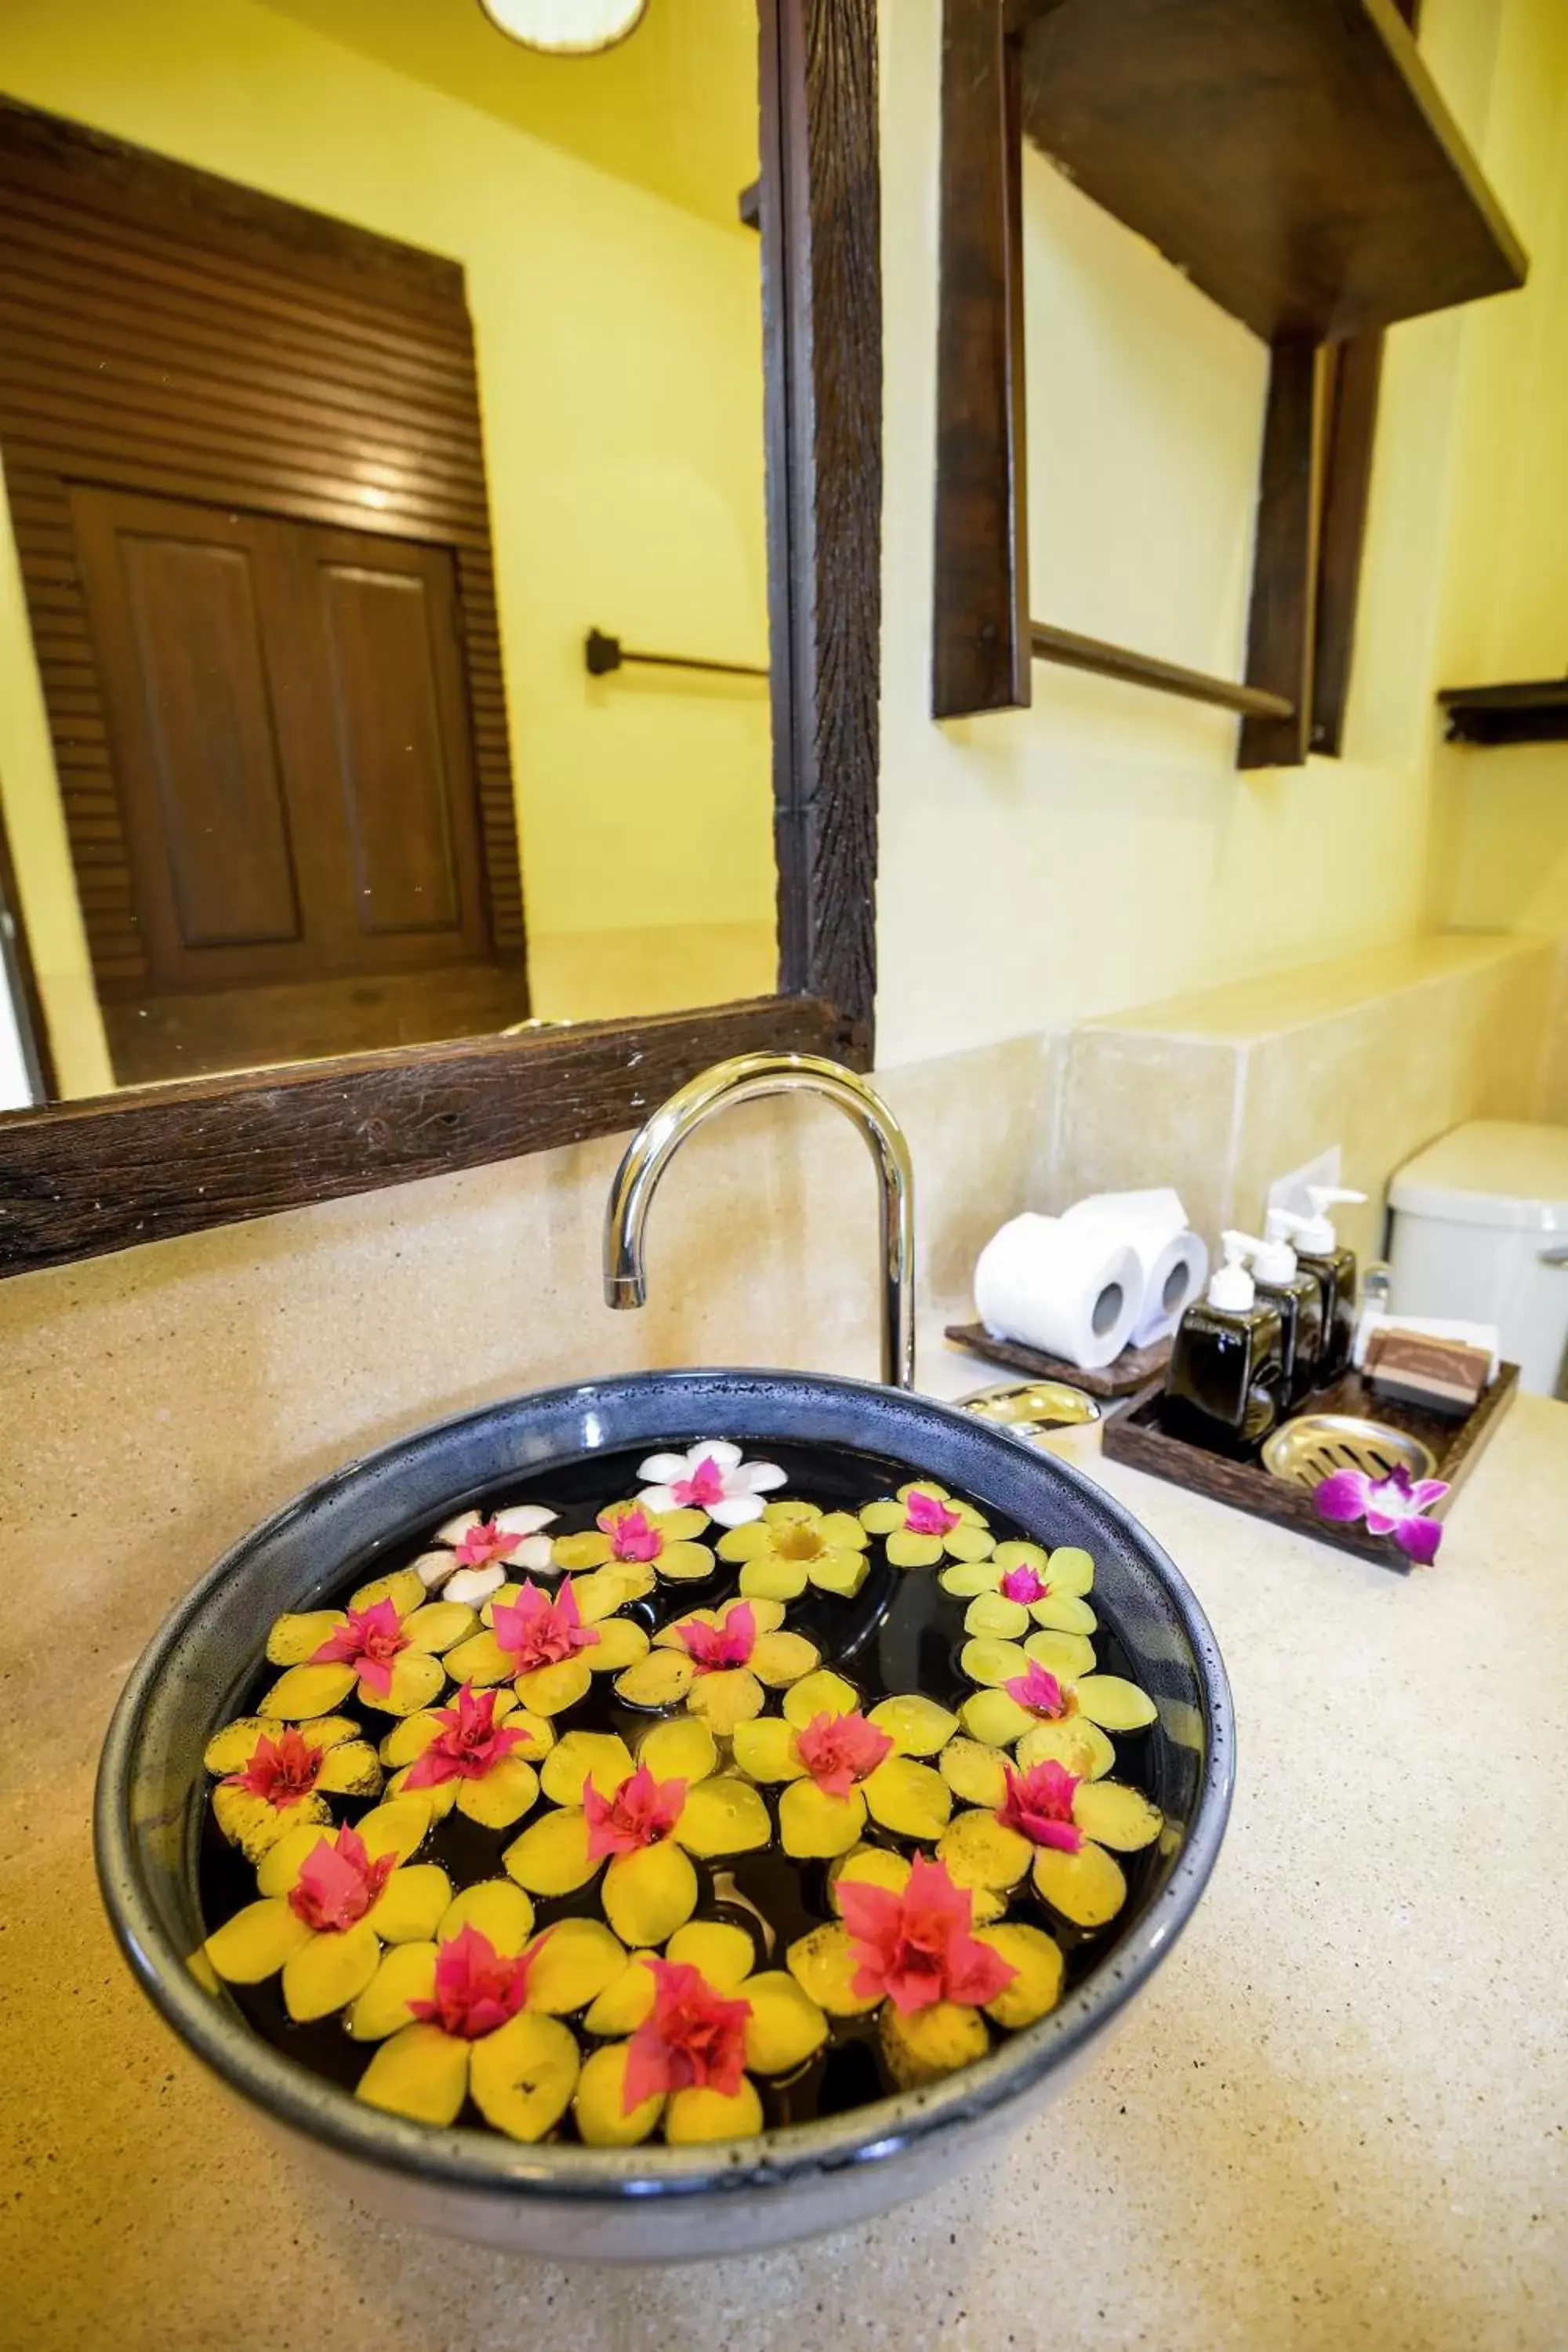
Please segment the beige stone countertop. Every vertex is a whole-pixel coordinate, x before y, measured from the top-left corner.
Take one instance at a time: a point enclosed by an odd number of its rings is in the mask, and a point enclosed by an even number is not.
[[[1213,1620],[1234,1685],[1239,1732],[1238,1796],[1218,1872],[1186,1937],[1081,2082],[1016,2137],[1004,2159],[875,2224],[770,2256],[663,2271],[572,2273],[383,2225],[300,2165],[181,2051],[135,1990],[101,1921],[91,1872],[81,1721],[31,1748],[0,1861],[0,2018],[5,2116],[0,2165],[0,2344],[43,2352],[110,2346],[131,2352],[488,2352],[557,2340],[579,2352],[950,2347],[1326,2352],[1556,2352],[1568,2339],[1564,2189],[1568,2041],[1563,1954],[1568,1937],[1568,1408],[1526,1397],[1510,1413],[1457,1507],[1437,1567],[1405,1579],[1111,1465],[1102,1476],[1171,1551]],[[120,1591],[101,1644],[127,1664],[153,1626]],[[922,1384],[949,1396],[982,1383],[985,1368],[930,1349]],[[47,1604],[47,1545],[39,1534],[40,1589],[7,1603],[35,1612]],[[63,1710],[71,1661],[57,1657]]]

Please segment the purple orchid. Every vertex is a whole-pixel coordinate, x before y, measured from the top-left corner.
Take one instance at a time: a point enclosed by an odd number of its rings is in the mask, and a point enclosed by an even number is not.
[[[1328,1521],[1347,1522],[1363,1519],[1370,1533],[1391,1536],[1399,1549],[1416,1565],[1431,1565],[1444,1533],[1440,1523],[1426,1514],[1449,1489],[1448,1482],[1436,1479],[1415,1480],[1400,1466],[1382,1481],[1363,1471],[1350,1468],[1334,1474],[1319,1484],[1313,1495],[1319,1516]]]

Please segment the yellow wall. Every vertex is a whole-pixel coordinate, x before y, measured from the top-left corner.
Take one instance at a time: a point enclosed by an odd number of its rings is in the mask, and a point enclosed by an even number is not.
[[[720,228],[245,0],[6,0],[0,11],[0,89],[176,158],[463,262],[476,326],[528,919],[539,935],[652,926],[771,924],[773,899],[766,688],[585,678],[580,645],[591,624],[637,645],[749,662],[766,658],[757,240]],[[0,765],[30,930],[53,974],[87,978],[58,815],[20,818],[53,784],[6,521],[0,526]],[[102,1083],[89,1041],[68,1056],[68,1091]]]
[[[1518,0],[1506,11],[1493,74],[1486,146],[1493,179],[1532,252],[1531,283],[1519,299],[1479,308],[1467,323],[1440,643],[1442,683],[1469,684],[1562,677],[1568,668],[1568,13],[1557,0]],[[1568,930],[1568,742],[1478,751],[1442,746],[1436,765],[1432,898],[1436,919],[1467,927]]]
[[[1346,758],[1244,777],[1234,770],[1235,723],[1222,714],[1037,663],[1031,711],[935,726],[929,714],[941,0],[884,0],[881,26],[887,367],[879,1037],[882,1058],[910,1061],[1190,988],[1396,940],[1422,928],[1444,512],[1465,321],[1460,313],[1405,323],[1389,338]],[[1241,671],[1265,371],[1262,348],[1152,252],[1031,155],[1026,181],[1031,553],[1037,615],[1232,677]],[[1423,46],[1447,98],[1472,134],[1485,126],[1496,13],[1494,0],[1428,0]],[[1512,0],[1546,16],[1560,0]]]

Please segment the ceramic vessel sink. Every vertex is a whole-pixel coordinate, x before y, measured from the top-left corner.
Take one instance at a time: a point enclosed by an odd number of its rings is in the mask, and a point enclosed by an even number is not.
[[[1161,1549],[1116,1503],[1065,1464],[973,1416],[891,1388],[778,1372],[681,1371],[624,1377],[521,1397],[418,1432],[315,1485],[220,1559],[167,1621],[132,1675],[110,1727],[97,1789],[96,1839],[100,1882],[116,1934],[139,1980],[176,2034],[230,2086],[367,2202],[391,2215],[552,2259],[654,2260],[753,2250],[856,2221],[926,2189],[1034,2116],[1066,2084],[1161,1965],[1199,1900],[1221,1841],[1231,1798],[1233,1737],[1229,1690],[1210,1630],[1190,1591]],[[234,1708],[279,1612],[308,1608],[478,1496],[599,1452],[661,1449],[716,1438],[848,1447],[901,1464],[1015,1519],[1037,1541],[1084,1546],[1097,1560],[1096,1603],[1122,1642],[1131,1673],[1157,1704],[1148,1787],[1171,1827],[1117,1943],[1052,2014],[939,2084],[751,2139],[709,2147],[523,2146],[479,2131],[430,2129],[376,2111],[293,2062],[252,2031],[228,1997],[206,1992],[186,1967],[204,1933],[196,1880],[205,1742]]]

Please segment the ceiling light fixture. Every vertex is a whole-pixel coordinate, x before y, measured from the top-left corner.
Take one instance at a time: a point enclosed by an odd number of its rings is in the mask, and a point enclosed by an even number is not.
[[[635,31],[646,11],[647,0],[479,0],[485,14],[501,33],[529,48],[556,54],[588,55],[611,47]]]

